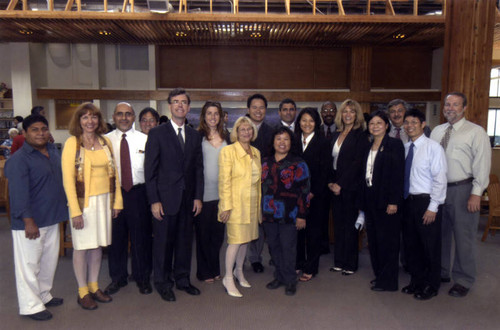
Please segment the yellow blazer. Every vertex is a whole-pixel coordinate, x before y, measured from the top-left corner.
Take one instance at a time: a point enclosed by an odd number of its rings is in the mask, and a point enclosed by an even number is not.
[[[77,139],[75,136],[71,136],[65,143],[61,158],[62,162],[63,183],[67,198],[70,212],[70,217],[73,218],[82,214],[83,210],[80,208],[76,191],[75,160],[77,145]],[[85,190],[84,207],[88,207],[89,203],[90,180],[91,172],[91,163],[85,156],[84,163],[84,180]],[[115,187],[114,201],[111,201],[113,209],[123,209],[123,202],[121,192],[120,183],[115,165]],[[107,137],[103,137],[106,141],[111,153],[113,153],[111,141]]]
[[[219,212],[218,218],[220,222],[220,213],[224,211],[231,210],[230,218],[227,223],[242,224],[249,224],[251,221],[250,217],[252,205],[250,205],[251,183],[252,170],[251,161],[253,161],[238,141],[221,149],[219,157],[219,197],[220,199],[218,204]],[[259,175],[258,192],[258,205],[252,207],[257,207],[258,221],[261,222],[261,213],[260,209],[261,201],[261,197],[260,176]],[[261,164],[260,153],[256,148],[251,147],[253,158],[259,165]]]

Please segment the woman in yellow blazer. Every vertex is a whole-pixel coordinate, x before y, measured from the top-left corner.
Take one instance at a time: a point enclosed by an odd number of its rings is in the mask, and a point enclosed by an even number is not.
[[[106,126],[99,109],[91,103],[83,103],[75,112],[70,124],[69,131],[72,136],[66,141],[62,155],[62,162],[63,182],[70,212],[72,239],[74,249],[73,256],[73,265],[76,278],[79,286],[77,302],[82,308],[90,310],[97,308],[96,301],[106,303],[112,301],[111,297],[100,290],[97,281],[100,269],[102,256],[102,246],[107,246],[111,244],[111,222],[118,214],[123,207],[120,185],[113,156],[111,141],[100,134],[106,133]]]
[[[225,263],[226,271],[222,283],[229,295],[235,297],[243,297],[234,284],[233,271],[235,262],[234,276],[242,287],[251,287],[244,277],[243,268],[248,243],[258,238],[258,224],[261,220],[260,202],[261,198],[261,163],[259,151],[249,144],[257,138],[257,129],[248,117],[240,117],[236,122],[230,135],[232,144],[223,148],[219,156],[219,221],[226,223],[227,238],[228,246],[226,253]]]

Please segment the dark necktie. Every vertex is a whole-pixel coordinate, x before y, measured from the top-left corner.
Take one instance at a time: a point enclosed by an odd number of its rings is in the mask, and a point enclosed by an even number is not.
[[[404,196],[405,200],[409,195],[410,181],[410,174],[412,163],[414,153],[413,148],[414,150],[414,145],[415,144],[411,143],[408,153],[408,154],[405,160],[405,166],[404,187]]]
[[[394,128],[396,129],[396,133],[395,138],[400,139],[401,139],[400,133],[401,129],[402,128]]]
[[[182,128],[178,128],[178,137],[179,141],[182,151],[184,151],[184,147],[185,145],[184,140],[182,134]]]
[[[327,131],[326,132],[326,138],[330,140],[332,139],[332,137],[331,126],[326,126]]]
[[[444,135],[440,143],[445,151],[446,151],[446,149],[450,139],[451,133],[453,126],[451,125],[449,125],[446,130]]]
[[[121,180],[123,189],[128,192],[132,188],[133,184],[131,165],[130,152],[128,143],[126,139],[126,134],[123,134],[122,137],[120,147],[120,156],[121,176]]]

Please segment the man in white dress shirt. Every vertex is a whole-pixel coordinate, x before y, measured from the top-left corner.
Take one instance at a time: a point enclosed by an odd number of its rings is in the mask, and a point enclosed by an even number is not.
[[[291,99],[287,98],[283,100],[280,102],[278,112],[281,121],[277,128],[280,126],[284,126],[288,128],[293,132],[295,128],[295,121],[297,110],[295,102]]]
[[[450,275],[452,238],[455,242],[455,251],[451,276],[455,284],[449,291],[449,295],[456,297],[464,297],[474,283],[476,275],[476,239],[479,217],[481,195],[488,185],[491,163],[491,149],[488,136],[483,128],[465,119],[465,114],[467,107],[467,100],[465,94],[454,92],[446,95],[443,113],[448,122],[438,126],[432,131],[431,138],[441,144],[445,150],[448,167],[447,178],[448,184],[446,200],[443,210],[442,243],[442,259],[441,282],[450,282]]]
[[[104,291],[108,294],[113,294],[128,283],[128,248],[129,236],[131,244],[130,249],[132,265],[132,274],[141,294],[149,294],[153,291],[150,282],[150,276],[152,265],[152,216],[150,212],[145,186],[144,165],[145,147],[148,136],[134,129],[135,115],[134,110],[130,104],[122,102],[117,104],[113,116],[117,129],[107,134],[112,144],[115,161],[120,178],[124,208],[113,222],[112,231],[112,243],[109,249],[109,271],[112,281]]]
[[[404,128],[410,140],[405,144],[406,162],[405,160],[404,202],[402,227],[403,243],[405,247],[407,264],[411,277],[410,284],[402,289],[402,293],[413,294],[417,300],[427,300],[437,295],[440,287],[441,263],[441,236],[442,206],[446,196],[447,180],[446,175],[447,169],[446,160],[443,148],[436,142],[424,136],[425,115],[417,109],[411,109],[405,113],[404,122]]]

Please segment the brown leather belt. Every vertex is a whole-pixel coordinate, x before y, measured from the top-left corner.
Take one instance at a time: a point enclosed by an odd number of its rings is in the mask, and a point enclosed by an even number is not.
[[[453,186],[457,186],[470,183],[474,181],[472,180],[475,178],[468,178],[466,179],[454,182],[450,182],[446,185],[449,187]]]

